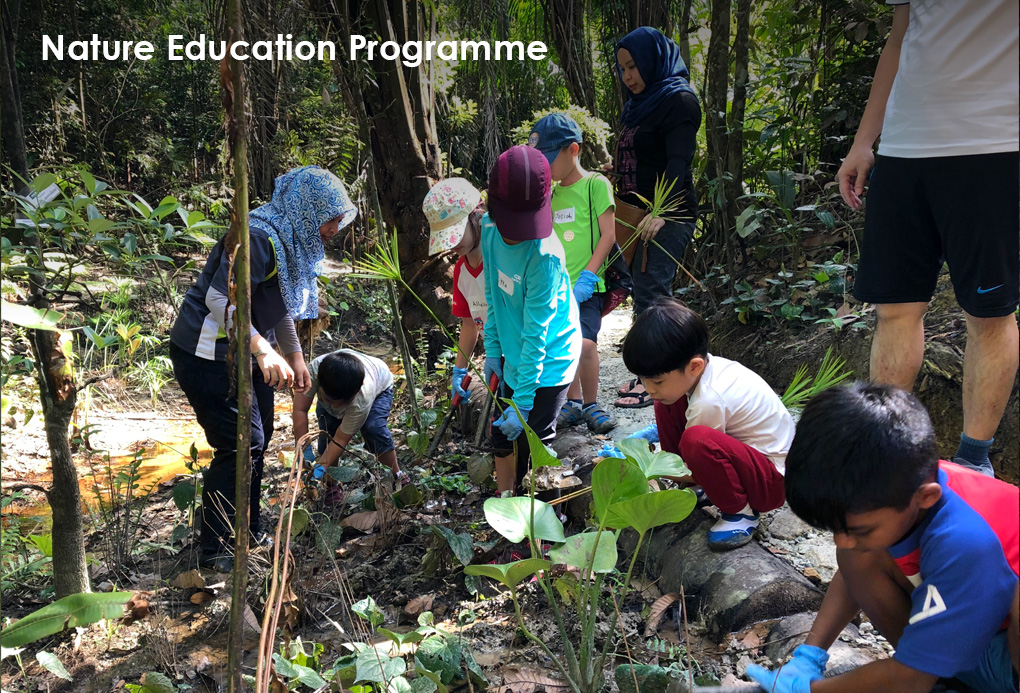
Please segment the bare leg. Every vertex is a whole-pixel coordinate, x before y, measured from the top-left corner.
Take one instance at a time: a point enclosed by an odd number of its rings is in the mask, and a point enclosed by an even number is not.
[[[497,493],[501,494],[505,491],[513,492],[516,480],[516,459],[513,454],[503,457],[495,456],[494,461],[497,483]]]
[[[870,377],[872,381],[894,385],[908,391],[912,389],[917,375],[923,362],[924,346],[923,316],[927,308],[926,302],[925,303],[877,304],[876,309],[878,319],[871,349],[870,366]]]
[[[377,458],[379,462],[388,466],[395,477],[400,470],[400,469],[395,449],[379,454]]]
[[[599,357],[597,344],[593,341],[585,339],[582,343],[582,351],[578,371],[583,398],[582,400],[585,404],[597,401],[598,395],[599,369]],[[575,384],[579,381],[575,377]]]
[[[837,562],[846,587],[855,602],[868,617],[878,630],[893,646],[897,644],[908,622],[911,606],[910,594],[914,588],[886,551],[862,551],[847,549],[837,549]]]
[[[979,318],[966,314],[968,333],[964,361],[963,404],[964,420],[963,433],[976,440],[988,440],[994,436],[1010,396],[1020,357],[1020,345],[1017,322],[1013,314],[997,318]]]

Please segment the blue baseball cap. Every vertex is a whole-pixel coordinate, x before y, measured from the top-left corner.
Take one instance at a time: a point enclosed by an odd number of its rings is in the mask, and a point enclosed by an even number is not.
[[[550,164],[553,162],[563,147],[575,142],[580,144],[584,141],[581,129],[573,119],[564,113],[554,113],[541,118],[534,126],[529,136],[528,145],[537,149],[544,154]]]

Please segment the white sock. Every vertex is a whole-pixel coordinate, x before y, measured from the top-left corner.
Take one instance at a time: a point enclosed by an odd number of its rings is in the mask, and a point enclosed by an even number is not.
[[[753,515],[754,511],[749,504],[745,504],[744,508],[740,510],[737,514],[746,515]]]

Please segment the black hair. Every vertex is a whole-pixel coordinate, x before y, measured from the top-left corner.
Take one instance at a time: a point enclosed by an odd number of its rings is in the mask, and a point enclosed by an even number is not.
[[[365,371],[362,362],[353,353],[342,351],[336,351],[325,356],[319,365],[317,379],[319,387],[329,398],[346,402],[352,400],[360,390],[364,381]]]
[[[903,510],[921,485],[936,478],[939,456],[933,427],[925,407],[910,393],[889,385],[858,382],[825,390],[808,402],[796,427],[796,434],[786,459],[785,486],[787,501],[795,514],[816,528],[842,532],[847,530],[847,515],[887,508]]]
[[[624,362],[629,371],[640,377],[654,377],[676,370],[684,370],[695,356],[707,357],[709,342],[708,326],[704,318],[674,298],[661,297],[639,314],[624,340],[622,352]]]

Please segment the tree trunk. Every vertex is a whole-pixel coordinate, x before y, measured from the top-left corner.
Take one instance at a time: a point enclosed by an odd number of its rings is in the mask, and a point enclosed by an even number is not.
[[[727,139],[727,170],[732,177],[727,186],[727,219],[735,220],[737,213],[737,199],[742,195],[743,167],[744,121],[746,105],[749,53],[749,37],[751,0],[736,0],[735,10],[736,30],[733,48],[733,94]]]
[[[627,4],[630,23],[628,31],[633,30],[641,26],[650,26],[658,29],[667,36],[672,37],[674,30],[672,7],[672,0],[637,0]]]
[[[404,278],[418,277],[412,288],[442,319],[450,316],[449,300],[436,295],[435,288],[446,283],[444,263],[435,263],[423,272],[418,273],[428,258],[429,225],[421,211],[421,202],[441,173],[433,93],[422,71],[404,67],[400,62],[381,59],[377,51],[371,63],[372,81],[348,56],[338,60],[336,69],[343,70],[348,81],[361,83],[360,96],[368,121],[372,156],[383,221],[397,230],[400,261]],[[398,42],[427,39],[421,6],[408,0],[364,1],[347,4],[340,0],[313,0],[323,29],[330,36],[348,36],[352,32]],[[403,296],[400,305],[405,330],[413,330],[431,325],[429,317],[412,298]]]
[[[691,17],[693,5],[693,0],[682,0],[680,15],[680,24],[678,28],[678,37],[677,41],[680,48],[682,57],[689,69],[691,64],[690,45],[690,40],[689,36],[691,23]]]
[[[36,366],[47,440],[50,451],[53,482],[48,497],[53,519],[53,579],[56,598],[90,591],[84,543],[83,520],[79,480],[70,448],[69,429],[75,406],[77,389],[74,382],[72,338],[69,332],[31,329],[28,333]],[[38,300],[33,307],[43,309],[48,308],[46,301]]]
[[[545,0],[544,5],[549,24],[550,37],[559,57],[558,64],[564,72],[567,89],[573,102],[584,107],[593,115],[598,116],[596,92],[592,67],[593,61],[590,42],[587,36],[584,17],[588,9],[586,2],[577,2],[573,0]]]
[[[716,228],[722,235],[728,231],[730,220],[726,219],[727,201],[727,190],[721,179],[727,173],[727,124],[726,120],[729,64],[730,0],[711,0],[710,38],[706,63],[707,88],[704,95],[707,151],[708,157],[706,173],[709,179],[717,182],[715,195],[712,200]]]
[[[15,181],[15,188],[22,191],[28,180],[27,152],[25,141],[20,94],[17,78],[15,55],[20,14],[20,0],[2,0],[2,56],[0,56],[0,117],[3,121],[2,136],[3,148],[14,172],[19,179]]]

